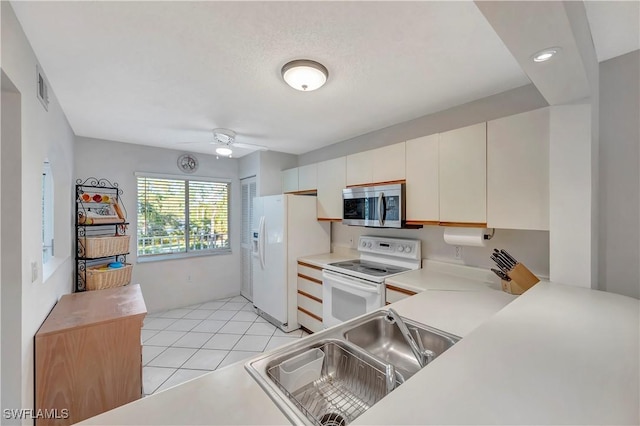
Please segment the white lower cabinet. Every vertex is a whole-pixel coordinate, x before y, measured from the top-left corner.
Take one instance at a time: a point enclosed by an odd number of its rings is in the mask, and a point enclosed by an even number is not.
[[[322,313],[322,268],[300,261],[298,263],[297,289],[298,317],[298,323],[310,332],[317,332],[323,330]]]
[[[417,294],[416,292],[402,288],[394,286],[390,284],[386,284],[386,305],[391,304],[411,296]]]

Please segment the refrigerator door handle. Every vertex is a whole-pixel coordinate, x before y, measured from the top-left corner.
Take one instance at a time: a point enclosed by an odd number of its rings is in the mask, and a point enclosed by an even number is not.
[[[260,225],[259,236],[258,247],[260,262],[262,269],[265,269],[265,228],[266,230],[265,222],[265,218],[263,215],[260,219]]]

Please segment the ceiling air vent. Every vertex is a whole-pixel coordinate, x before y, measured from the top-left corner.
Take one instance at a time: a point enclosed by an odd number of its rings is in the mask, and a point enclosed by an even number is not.
[[[48,111],[49,100],[48,91],[48,84],[43,72],[40,67],[36,64],[37,76],[37,96],[44,108],[44,109]]]

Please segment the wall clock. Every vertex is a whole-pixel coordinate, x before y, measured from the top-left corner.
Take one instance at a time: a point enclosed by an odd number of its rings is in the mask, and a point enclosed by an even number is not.
[[[182,154],[178,159],[177,163],[178,167],[182,172],[187,173],[194,173],[198,168],[198,160],[194,155],[190,154]]]

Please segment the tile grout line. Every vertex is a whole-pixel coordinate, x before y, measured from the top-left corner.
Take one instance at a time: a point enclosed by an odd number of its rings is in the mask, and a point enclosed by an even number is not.
[[[224,305],[219,308],[213,309],[211,313],[208,317],[202,319],[190,318],[184,318],[203,305],[211,302],[206,302],[194,308],[189,308],[190,312],[186,313],[181,318],[170,318],[158,317],[154,318],[170,319],[175,320],[161,330],[149,330],[156,332],[151,336],[146,339],[147,341],[162,331],[171,331],[182,332],[185,334],[168,346],[145,345],[164,348],[160,353],[148,361],[145,367],[162,368],[176,370],[160,384],[156,387],[152,393],[144,393],[145,396],[151,395],[159,389],[180,370],[199,371],[204,371],[209,372],[217,370],[233,352],[240,352],[244,350],[235,349],[244,336],[263,336],[269,338],[264,348],[260,351],[249,351],[260,353],[264,351],[275,335],[279,328],[269,322],[264,320],[257,322],[261,317],[256,313],[254,309],[245,310],[246,306],[252,303],[245,299],[244,306],[236,310],[223,309]],[[213,349],[205,348],[209,350],[226,351],[227,353],[213,370],[183,367],[190,359],[203,349],[206,344],[217,335],[237,335],[233,333],[219,333],[230,321],[237,322],[243,322],[250,323],[248,330],[254,325],[264,323],[274,328],[270,335],[258,334],[248,334],[247,331],[241,334],[237,342],[229,349]],[[170,348],[187,349],[193,349],[196,351],[177,367],[161,367],[151,366],[147,365]],[[197,347],[190,347],[174,346],[174,343],[182,339],[190,333],[202,333],[211,334],[210,338]],[[166,329],[181,319],[198,320],[200,321],[189,330],[168,330]],[[199,331],[192,331],[206,320],[222,321],[224,322],[215,332]],[[218,311],[223,311],[236,312],[231,318],[225,320],[213,319],[209,317]],[[234,320],[234,317],[241,312],[250,312],[256,317],[250,321]],[[224,303],[243,303],[234,301],[230,298]],[[301,338],[303,335],[290,337]],[[276,337],[287,337],[286,335]],[[177,309],[187,309],[185,308],[174,308]]]

